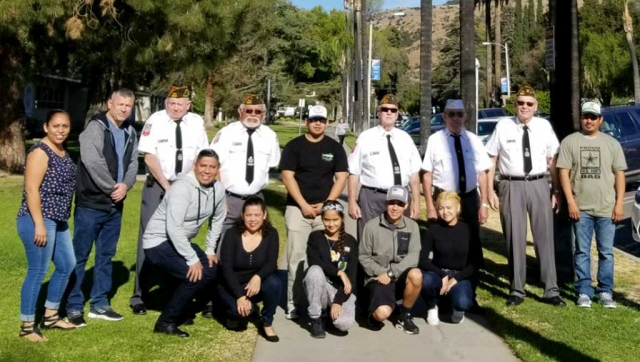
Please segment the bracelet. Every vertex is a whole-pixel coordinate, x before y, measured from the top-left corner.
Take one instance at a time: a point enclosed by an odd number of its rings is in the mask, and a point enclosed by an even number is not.
[[[489,208],[489,204],[483,202],[481,205],[481,206],[485,208]]]

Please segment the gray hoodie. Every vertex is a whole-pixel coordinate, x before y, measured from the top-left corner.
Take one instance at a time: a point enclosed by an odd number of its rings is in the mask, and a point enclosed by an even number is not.
[[[189,266],[197,263],[199,259],[191,245],[191,240],[197,235],[200,228],[206,221],[210,220],[209,227],[206,237],[206,254],[215,255],[216,245],[226,213],[225,189],[220,182],[215,181],[212,187],[202,187],[197,180],[193,171],[186,174],[181,174],[172,185],[148,223],[143,238],[143,249],[149,249],[159,245],[164,242],[171,242],[178,253],[185,258]]]

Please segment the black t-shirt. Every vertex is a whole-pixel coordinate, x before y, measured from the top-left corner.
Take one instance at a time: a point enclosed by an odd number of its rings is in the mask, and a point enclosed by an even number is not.
[[[457,280],[467,279],[477,270],[478,256],[474,254],[474,243],[476,238],[472,237],[471,230],[468,224],[460,220],[456,225],[450,226],[440,222],[431,225],[422,239],[422,244],[419,267],[424,270],[433,272],[437,274],[441,277],[447,275],[442,269],[458,270],[453,276]],[[433,252],[433,259],[429,259],[430,252]]]
[[[303,135],[290,141],[284,148],[279,166],[280,170],[286,170],[295,172],[295,178],[304,199],[310,204],[325,202],[334,184],[334,174],[338,172],[348,172],[348,166],[347,157],[343,147],[338,142],[327,136],[315,143],[309,141]],[[299,206],[289,194],[287,200],[287,205]]]

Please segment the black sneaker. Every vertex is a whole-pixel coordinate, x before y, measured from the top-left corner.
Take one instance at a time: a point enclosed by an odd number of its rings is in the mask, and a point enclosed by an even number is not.
[[[108,321],[119,321],[123,319],[123,316],[115,311],[109,306],[105,307],[97,308],[91,308],[88,317],[90,318],[107,320]]]
[[[323,327],[321,318],[311,318],[311,324],[310,333],[313,338],[322,339],[326,337],[326,334]]]
[[[372,314],[370,314],[367,321],[368,323],[369,329],[374,330],[372,331],[377,331],[381,330],[384,326],[384,323],[374,318]]]
[[[76,328],[86,327],[86,322],[83,316],[83,312],[81,311],[72,311],[67,313],[67,321],[70,323],[74,324]]]
[[[213,319],[213,307],[211,302],[209,302],[204,308],[201,314],[203,318]]]
[[[411,316],[410,312],[407,311],[400,314],[395,325],[397,329],[404,330],[404,332],[411,335],[415,334],[419,334],[419,329],[414,323]]]

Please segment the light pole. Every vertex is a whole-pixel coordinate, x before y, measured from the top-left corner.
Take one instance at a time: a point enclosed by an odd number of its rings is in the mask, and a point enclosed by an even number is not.
[[[475,99],[476,119],[476,124],[475,133],[477,136],[478,132],[478,106],[479,86],[479,72],[480,64],[479,60],[475,57]]]
[[[506,68],[507,78],[507,96],[510,98],[511,91],[510,76],[509,59],[508,42],[503,45],[499,43],[491,42],[483,42],[482,44],[486,46],[495,45],[501,46],[505,51]]]
[[[371,83],[372,71],[372,53],[373,31],[373,24],[369,18],[369,42],[368,55],[367,88],[367,111],[365,112],[367,128],[371,127],[370,126],[371,120],[371,99],[372,87]],[[406,14],[403,12],[397,12],[392,15],[395,17],[404,17]]]

